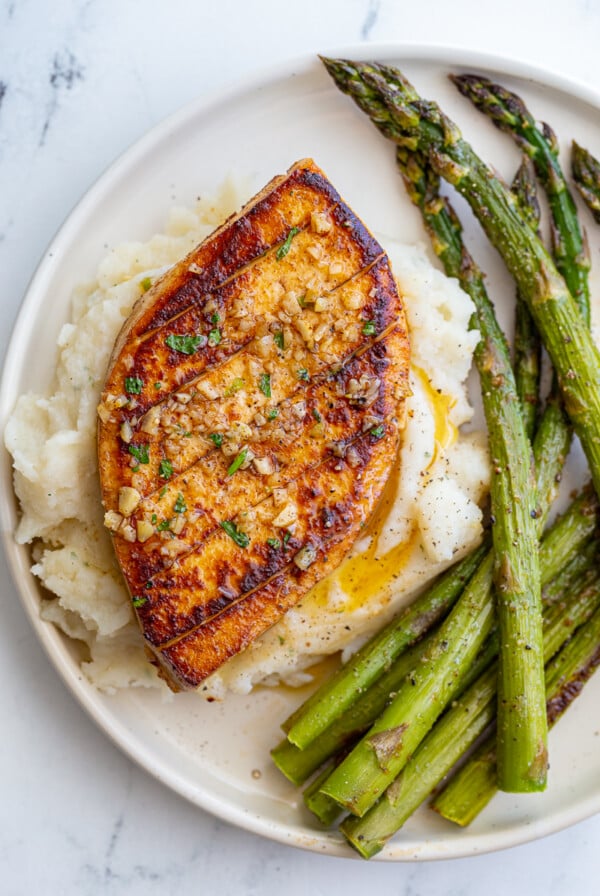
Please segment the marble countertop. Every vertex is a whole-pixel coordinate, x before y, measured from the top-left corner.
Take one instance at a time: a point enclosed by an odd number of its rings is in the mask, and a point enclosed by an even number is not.
[[[597,37],[600,32],[600,0],[504,2],[489,13],[477,0],[412,4],[390,0],[306,0],[302,3],[170,0],[162,5],[138,0],[57,0],[50,6],[39,0],[0,0],[0,265],[3,287],[2,355],[27,284],[45,247],[74,204],[113,159],[154,124],[192,98],[246,76],[258,66],[334,46],[369,41],[401,41],[457,46],[506,55],[544,66],[598,88]],[[135,766],[99,731],[64,686],[42,650],[21,607],[1,557],[0,676],[4,684],[0,698],[2,793],[0,808],[0,893],[11,896],[29,893],[145,896],[195,893],[248,894],[362,893],[365,888],[409,896],[472,896],[527,892],[531,896],[597,893],[600,870],[600,817],[593,818],[546,839],[497,854],[447,862],[394,865],[361,863],[298,851],[228,826],[192,806]]]

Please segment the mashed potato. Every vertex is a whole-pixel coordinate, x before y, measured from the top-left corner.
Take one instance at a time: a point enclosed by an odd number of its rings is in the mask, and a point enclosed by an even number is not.
[[[302,684],[311,678],[309,667],[330,653],[352,652],[420,591],[427,582],[479,542],[482,532],[480,504],[487,490],[489,473],[484,438],[478,433],[466,434],[459,428],[472,417],[465,384],[478,334],[467,329],[473,306],[459,286],[431,265],[423,249],[383,240],[405,299],[412,343],[411,392],[400,460],[375,516],[345,562],[251,646],[224,666],[201,686],[204,695],[220,697],[228,690],[246,693],[256,684]],[[128,686],[165,687],[148,661],[107,531],[103,527],[95,449],[97,405],[106,368],[118,331],[139,297],[146,277],[155,277],[192,248],[241,203],[235,187],[228,183],[215,202],[199,201],[194,210],[174,210],[164,233],[145,243],[127,243],[112,251],[100,265],[95,282],[79,289],[74,297],[72,320],[63,327],[59,340],[60,354],[54,391],[50,396],[22,395],[6,428],[5,440],[14,460],[16,490],[23,513],[16,535],[20,543],[33,543],[34,571],[50,594],[42,602],[41,615],[87,646],[84,673],[100,688],[109,691]]]

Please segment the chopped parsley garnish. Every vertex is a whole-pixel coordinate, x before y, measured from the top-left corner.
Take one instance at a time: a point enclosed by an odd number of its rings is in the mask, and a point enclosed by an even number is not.
[[[162,498],[166,494],[167,490],[167,486],[166,485],[162,487],[159,493],[159,497]]]
[[[158,518],[155,512],[151,516],[151,523],[154,525],[156,525],[158,521]]]
[[[182,493],[178,493],[178,495],[174,505],[173,509],[175,513],[185,513],[187,507]]]
[[[298,368],[297,375],[298,379],[302,381],[309,381],[309,374],[307,369],[303,368],[299,369]]]
[[[217,448],[222,446],[223,438],[223,434],[217,432],[209,434],[209,438]]]
[[[273,537],[269,537],[271,538],[267,538],[267,544],[271,547],[276,550],[280,549],[281,545],[281,541],[277,538]]]
[[[167,459],[162,459],[159,465],[159,475],[164,479],[169,479],[173,474],[173,467],[171,462]]]
[[[230,397],[239,391],[243,389],[245,384],[244,380],[240,377],[234,378],[229,386],[225,392],[225,397]]]
[[[383,424],[374,427],[370,430],[370,434],[377,439],[381,439],[385,433],[385,428]]]
[[[312,415],[314,419],[318,422],[322,422],[322,417],[319,411],[315,408],[312,411]]]
[[[171,519],[164,519],[159,525],[158,523],[157,530],[159,532],[166,531],[170,529],[171,521]]]
[[[218,345],[221,341],[222,336],[220,329],[213,329],[209,332],[208,339],[208,346],[214,347]]]
[[[148,598],[145,596],[136,595],[132,597],[132,603],[135,608],[138,608],[142,606],[146,603]]]
[[[271,379],[270,374],[266,373],[260,374],[259,385],[260,390],[267,398],[271,398]]]
[[[129,453],[141,464],[149,464],[149,446],[146,444],[140,445],[138,446],[130,444],[128,448]]]
[[[286,547],[291,537],[291,532],[287,531],[286,531],[283,537],[283,544],[284,548]]]
[[[274,333],[273,338],[276,345],[280,350],[284,350],[284,335],[283,330],[279,330]]]
[[[140,282],[140,286],[144,292],[148,291],[151,288],[152,284],[152,280],[150,276],[143,278]]]
[[[143,380],[138,377],[125,377],[125,392],[129,394],[141,394],[143,387]]]
[[[270,409],[267,414],[267,418],[270,420],[276,419],[279,414],[279,408],[275,407]]]
[[[165,340],[165,344],[170,348],[181,353],[188,355],[194,354],[204,341],[204,337],[200,335],[186,334],[169,334]]]
[[[295,235],[300,232],[300,228],[292,227],[287,236],[284,242],[278,249],[276,253],[276,257],[278,261],[283,259],[290,251],[291,243]]]
[[[210,317],[211,323],[215,324],[219,323],[220,319],[220,315],[216,312],[214,312]]]
[[[306,296],[299,296],[297,299],[299,306],[303,309],[304,309],[308,306],[308,302],[307,301]]]
[[[364,335],[371,336],[376,334],[376,328],[375,321],[371,320],[365,322],[362,328],[362,332]]]
[[[246,446],[236,457],[229,467],[227,473],[228,477],[234,475],[240,468],[246,459],[248,453],[248,449]]]
[[[236,524],[231,521],[222,521],[220,525],[226,533],[239,547],[246,548],[250,544],[250,540],[247,534],[237,528]]]
[[[162,387],[163,383],[158,381],[154,383],[154,389],[156,390],[160,390]]]

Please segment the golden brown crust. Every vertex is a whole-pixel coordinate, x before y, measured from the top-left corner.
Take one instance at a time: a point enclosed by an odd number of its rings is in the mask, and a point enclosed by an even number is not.
[[[103,500],[115,547],[146,641],[164,675],[174,687],[192,687],[269,626],[342,559],[376,505],[396,455],[408,386],[409,348],[403,309],[386,255],[312,161],[303,160],[279,178],[155,284],[137,306],[117,340],[99,409],[98,451]]]
[[[371,435],[363,436],[357,444],[360,466],[351,468],[352,487],[341,501],[337,501],[337,489],[331,495],[332,501],[321,504],[315,501],[316,495],[308,494],[307,498],[314,509],[307,527],[311,535],[303,542],[315,548],[316,559],[307,570],[299,569],[293,561],[279,566],[273,563],[271,576],[256,586],[253,591],[241,596],[195,629],[159,650],[153,649],[152,654],[166,679],[181,689],[197,686],[224,662],[239,652],[272,625],[312,587],[340,563],[351,547],[389,477],[389,459],[396,454],[399,431],[395,426],[373,449]],[[333,473],[342,478],[347,472],[347,462],[339,460],[328,462]]]

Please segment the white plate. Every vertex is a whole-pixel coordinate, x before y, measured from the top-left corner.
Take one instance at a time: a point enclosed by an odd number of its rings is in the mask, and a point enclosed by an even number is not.
[[[409,205],[394,169],[393,151],[366,119],[334,87],[315,57],[284,66],[224,93],[202,99],[161,124],[110,167],[67,219],[39,266],[23,303],[7,356],[0,399],[0,419],[3,425],[19,394],[27,390],[43,391],[53,374],[57,333],[68,316],[71,287],[92,275],[107,247],[126,239],[143,239],[162,229],[167,211],[176,202],[191,203],[198,194],[211,192],[232,169],[251,176],[257,189],[300,157],[313,156],[359,215],[375,230],[409,241],[424,240],[418,215]],[[110,697],[97,692],[80,673],[72,646],[53,626],[38,619],[39,585],[29,571],[29,553],[11,539],[18,510],[9,496],[2,504],[3,533],[15,581],[38,637],[72,692],[97,723],[128,755],[158,779],[199,806],[228,821],[290,845],[335,855],[353,854],[336,832],[322,832],[303,809],[296,790],[271,766],[268,749],[278,741],[278,724],[300,697],[284,690],[260,691],[246,698],[230,697],[222,704],[206,704],[194,694],[184,694],[165,704],[158,695],[133,690]],[[449,858],[502,848],[549,834],[600,810],[600,755],[597,738],[600,675],[551,734],[551,784],[543,795],[519,797],[500,794],[469,829],[462,831],[422,808],[380,855],[389,860]],[[566,145],[572,137],[600,152],[600,98],[587,89],[518,63],[438,48],[364,45],[341,51],[349,57],[375,58],[400,64],[424,95],[437,98],[459,122],[484,156],[511,178],[519,158],[509,138],[500,135],[462,100],[444,78],[447,70],[489,71],[524,96],[539,117],[551,122]],[[470,219],[466,231],[486,271],[504,323],[509,323],[513,287]],[[6,453],[3,459],[3,495],[12,495],[10,463]]]

